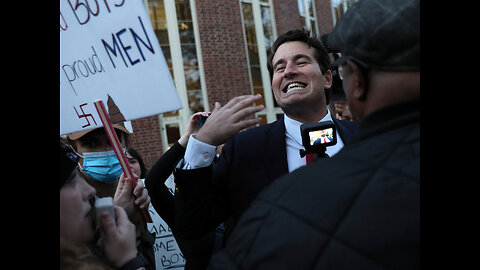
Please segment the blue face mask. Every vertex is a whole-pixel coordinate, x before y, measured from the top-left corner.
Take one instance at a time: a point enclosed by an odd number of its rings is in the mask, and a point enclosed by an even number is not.
[[[109,184],[115,182],[121,175],[123,171],[114,151],[112,149],[111,151],[101,152],[91,152],[83,153],[83,163],[82,170],[88,175],[97,181]]]

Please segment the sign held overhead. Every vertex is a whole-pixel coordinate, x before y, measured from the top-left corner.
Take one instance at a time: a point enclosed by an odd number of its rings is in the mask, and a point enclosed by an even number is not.
[[[95,100],[102,100],[122,116],[119,120],[131,120],[175,110],[181,109],[182,105],[176,90],[168,67],[142,1],[138,0],[60,0],[60,135],[101,127],[102,123],[93,104]]]

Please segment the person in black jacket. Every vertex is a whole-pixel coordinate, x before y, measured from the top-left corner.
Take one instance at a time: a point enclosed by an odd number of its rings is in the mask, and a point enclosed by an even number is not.
[[[166,152],[159,159],[152,167],[145,178],[145,184],[150,196],[152,205],[160,216],[167,224],[170,228],[180,249],[186,260],[185,266],[185,270],[205,269],[213,251],[214,244],[215,230],[212,230],[198,240],[193,240],[185,239],[177,234],[177,230],[175,224],[175,214],[174,197],[165,184],[168,177],[172,174],[175,167],[179,161],[183,158],[188,141],[191,134],[199,130],[199,115],[207,116],[208,114],[204,112],[199,112],[192,115],[187,130],[175,144]]]
[[[334,29],[328,36],[328,46],[343,53],[338,63],[349,106],[353,117],[361,121],[356,135],[338,154],[328,159],[323,159],[280,178],[258,196],[241,218],[230,238],[225,249],[213,256],[208,269],[420,269],[420,83],[419,0],[359,0],[341,18]]]
[[[357,128],[357,123],[335,119],[327,108],[329,92],[332,82],[331,63],[326,49],[319,40],[307,30],[296,29],[283,34],[274,42],[268,68],[272,79],[272,88],[275,99],[284,112],[284,116],[274,122],[237,133],[246,126],[241,123],[256,124],[257,118],[240,120],[264,108],[250,105],[261,100],[261,95],[235,97],[222,107],[217,102],[213,112],[195,136],[191,138],[187,147],[184,160],[175,171],[175,180],[178,190],[175,195],[176,219],[177,233],[187,238],[196,239],[227,219],[224,242],[241,215],[260,192],[277,178],[306,165],[306,158],[301,156],[299,150],[304,150],[300,129],[301,123],[314,123],[324,121],[333,121],[337,128],[337,144],[327,148],[326,153],[332,157],[351,139]],[[212,167],[215,147],[227,141],[218,160]]]

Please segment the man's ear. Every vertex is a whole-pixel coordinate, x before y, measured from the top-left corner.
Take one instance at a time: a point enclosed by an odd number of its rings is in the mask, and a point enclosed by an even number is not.
[[[325,80],[324,88],[327,89],[331,88],[333,81],[333,76],[331,70],[327,70],[324,74]]]
[[[351,93],[351,97],[357,100],[362,101],[366,99],[368,92],[368,82],[366,76],[362,71],[360,67],[354,62],[350,60],[347,60],[349,65],[350,65],[352,71],[351,78],[351,82],[352,88]]]

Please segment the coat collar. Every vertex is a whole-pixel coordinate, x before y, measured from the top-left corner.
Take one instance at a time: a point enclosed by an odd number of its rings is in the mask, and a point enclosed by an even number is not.
[[[393,104],[375,111],[368,115],[360,122],[358,130],[353,139],[352,142],[360,141],[373,136],[376,136],[382,133],[401,127],[415,123],[419,123],[420,119],[420,100],[419,98]]]

